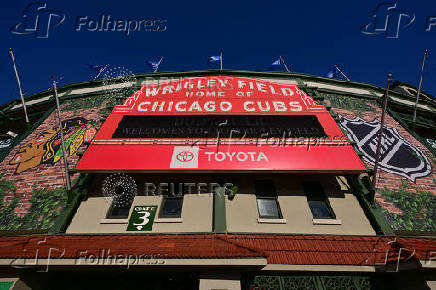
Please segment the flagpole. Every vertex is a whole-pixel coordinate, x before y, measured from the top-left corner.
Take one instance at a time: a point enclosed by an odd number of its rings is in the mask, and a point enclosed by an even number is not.
[[[159,61],[154,71],[155,74],[157,72],[160,65],[163,59],[163,56],[162,56]]]
[[[423,74],[426,59],[427,53],[428,55],[428,50],[426,49],[425,48],[424,53],[423,60],[421,69],[419,85],[414,108],[413,121],[414,124],[416,122],[417,108],[419,100],[419,98],[421,91],[422,86]]]
[[[223,67],[223,60],[222,51],[220,54],[220,68],[222,71]]]
[[[281,61],[287,72],[291,72],[290,71],[287,66],[284,60],[280,55],[279,58]]]
[[[99,71],[99,72],[94,79],[94,80],[98,78],[101,74],[109,65],[106,65],[103,69]]]
[[[339,71],[344,78],[348,81],[350,81],[350,79],[341,71],[337,65],[334,65],[334,66],[337,70],[338,71]]]
[[[57,109],[58,121],[60,130],[61,144],[63,154],[63,158],[65,170],[66,182],[66,187],[69,192],[71,189],[71,183],[68,168],[68,164],[64,139],[62,123],[61,119],[61,115],[58,97],[57,90],[56,77],[53,77],[53,85],[56,103]]]
[[[14,69],[18,85],[19,89],[19,91],[23,107],[25,115],[26,122],[29,123],[29,120],[26,107],[24,98],[21,86],[20,78],[19,77],[15,62],[14,53],[13,55],[12,47],[11,49],[10,47],[9,52],[11,56]]]
[[[388,93],[392,75],[388,73],[387,78],[387,83],[386,90],[384,95],[382,113],[381,117],[380,128],[378,134],[378,139],[377,143],[375,160],[374,167],[374,175],[372,181],[372,188],[375,193],[377,181],[377,173],[380,154],[381,148],[381,142],[383,133],[385,118],[386,111],[387,107]]]

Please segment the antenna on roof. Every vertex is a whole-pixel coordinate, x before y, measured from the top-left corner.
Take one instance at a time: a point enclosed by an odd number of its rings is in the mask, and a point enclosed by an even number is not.
[[[334,65],[335,69],[348,81],[350,81],[350,80],[343,72],[337,65]]]
[[[419,85],[417,93],[415,105],[414,107],[413,122],[414,124],[416,121],[417,108],[419,100],[419,99],[421,92],[423,76],[423,73],[426,59],[428,52],[427,48],[425,51],[424,49],[424,55],[421,69]]]
[[[9,50],[9,53],[11,56],[12,61],[16,77],[19,89],[19,91],[22,103],[25,116],[26,122],[29,123],[29,120],[26,107],[24,98],[21,86],[20,78],[19,77],[15,62],[15,58],[11,47]]]

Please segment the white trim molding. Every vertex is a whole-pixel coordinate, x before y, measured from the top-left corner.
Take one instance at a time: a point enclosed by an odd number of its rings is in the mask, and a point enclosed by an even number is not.
[[[342,225],[342,221],[339,219],[312,219],[313,225]]]
[[[276,224],[286,224],[287,222],[287,220],[285,219],[272,219],[258,218],[257,221],[259,223]]]
[[[128,219],[110,219],[104,218],[106,219],[100,219],[100,224],[128,224]]]
[[[155,218],[154,223],[182,223],[183,221],[183,219],[181,218]]]
[[[375,266],[365,266],[343,265],[296,265],[274,264],[267,264],[261,271],[328,271],[351,272],[375,272]]]

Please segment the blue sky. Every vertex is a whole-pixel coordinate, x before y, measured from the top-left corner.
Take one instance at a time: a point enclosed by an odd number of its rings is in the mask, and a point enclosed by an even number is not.
[[[424,76],[423,89],[436,96],[436,49],[436,26],[430,31],[425,30],[427,17],[436,15],[436,1],[396,1],[397,7],[415,14],[415,21],[407,27],[401,27],[398,38],[390,39],[380,35],[367,35],[360,32],[361,27],[372,21],[373,10],[383,1],[220,1],[213,2],[197,1],[82,1],[47,1],[47,8],[65,13],[65,21],[58,26],[50,29],[48,38],[35,38],[33,34],[23,35],[12,34],[9,29],[16,24],[23,22],[22,12],[31,1],[2,1],[0,13],[0,85],[2,89],[0,104],[18,97],[18,91],[8,52],[9,47],[14,48],[23,89],[27,95],[47,89],[52,75],[64,76],[61,85],[89,80],[94,74],[86,64],[107,64],[124,67],[136,73],[151,71],[145,62],[165,56],[161,71],[193,70],[215,68],[207,63],[207,57],[224,51],[224,69],[266,70],[278,55],[282,55],[293,71],[325,76],[333,64],[338,64],[352,80],[384,86],[387,73],[392,73],[395,79],[417,86],[423,51],[426,47],[430,52]],[[96,19],[102,14],[110,15],[112,19],[140,20],[147,19],[166,19],[166,31],[160,32],[135,31],[128,36],[123,32],[75,31],[77,17],[81,16]]]

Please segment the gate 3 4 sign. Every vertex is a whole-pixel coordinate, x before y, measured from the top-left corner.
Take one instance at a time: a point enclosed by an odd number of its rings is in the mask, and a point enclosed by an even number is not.
[[[157,206],[135,206],[130,217],[127,229],[127,231],[151,231],[154,220],[156,214]]]

